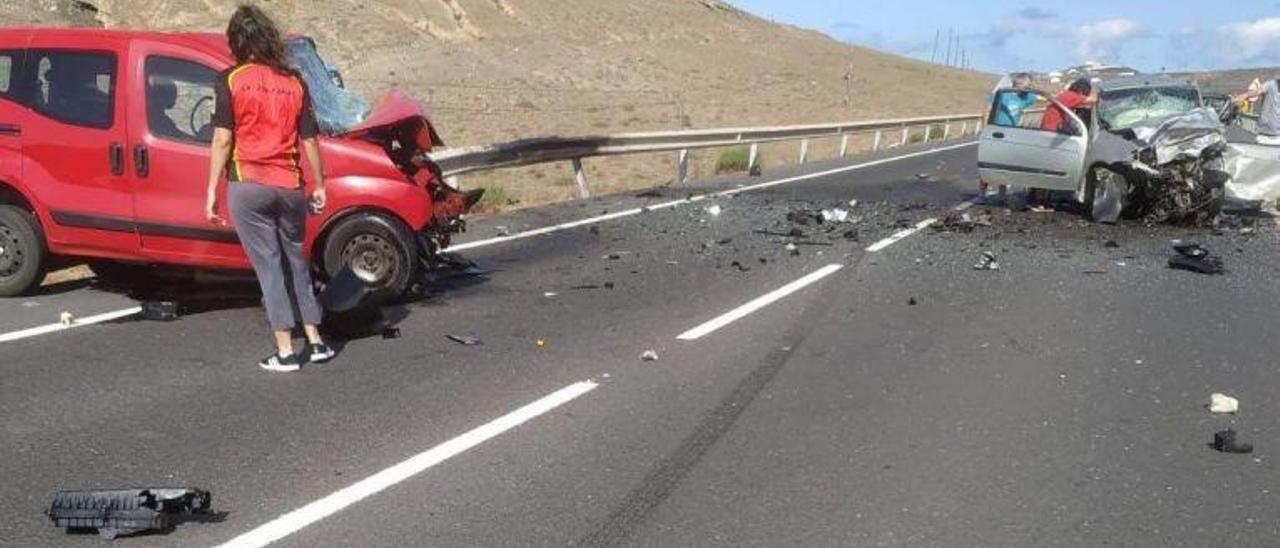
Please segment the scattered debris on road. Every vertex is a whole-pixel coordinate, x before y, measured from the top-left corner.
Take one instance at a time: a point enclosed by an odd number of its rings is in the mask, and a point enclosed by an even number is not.
[[[477,346],[482,344],[481,340],[477,338],[469,336],[463,336],[450,334],[445,336],[450,340],[465,346]]]
[[[63,311],[60,315],[60,323],[65,326],[69,326],[75,324],[75,318],[72,313],[67,311]]]
[[[1242,442],[1237,439],[1237,433],[1231,428],[1215,433],[1214,441],[1212,445],[1215,450],[1226,453],[1243,454],[1247,454],[1253,452],[1253,446],[1248,443]]]
[[[1107,240],[1104,244],[1105,249],[1106,248],[1112,248],[1112,249],[1120,247],[1119,243],[1114,240]]]
[[[646,350],[640,357],[642,361],[659,361],[659,356],[656,351],[652,350]]]
[[[800,252],[798,248],[795,243],[787,243],[784,249],[792,256],[799,256]]]
[[[717,205],[713,205],[705,208],[706,213],[713,217],[717,217],[721,214],[723,210],[721,206]]]
[[[1236,398],[1220,393],[1214,393],[1210,395],[1210,402],[1209,409],[1211,413],[1218,414],[1233,414],[1238,412],[1239,407],[1239,403]]]
[[[534,341],[537,348],[544,348],[547,346],[547,342],[542,339],[538,339]]]
[[[1177,253],[1169,259],[1168,266],[1173,269],[1184,270],[1211,275],[1222,274],[1226,271],[1222,259],[1213,255],[1198,243],[1190,240],[1174,240],[1171,245]]]
[[[973,268],[976,270],[981,270],[990,271],[999,270],[1000,266],[996,255],[992,252],[986,251]]]
[[[908,306],[916,306],[918,303],[917,299],[914,297],[910,297],[908,301]]]
[[[110,540],[122,535],[127,535],[148,531],[168,532],[186,515],[208,514],[210,510],[211,495],[207,490],[180,488],[161,488],[88,491],[62,491],[56,494],[47,514],[56,527],[78,530],[95,529],[102,538]]]
[[[143,319],[150,321],[168,322],[177,320],[179,316],[178,303],[171,301],[144,301],[141,306],[142,310],[141,315]]]

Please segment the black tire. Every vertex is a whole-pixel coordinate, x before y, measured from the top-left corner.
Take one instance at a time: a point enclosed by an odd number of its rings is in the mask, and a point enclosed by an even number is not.
[[[31,213],[19,207],[8,205],[0,205],[0,297],[12,297],[26,294],[39,287],[44,278],[49,260],[47,244],[42,229],[37,220]]]
[[[323,271],[331,279],[349,264],[359,278],[369,286],[376,300],[383,301],[399,299],[405,294],[420,272],[419,247],[411,230],[400,220],[385,214],[374,212],[360,212],[342,219],[333,226],[324,240],[323,259]]]
[[[1093,214],[1097,185],[1096,169],[1090,169],[1087,173],[1083,192],[1082,209],[1085,218],[1091,221],[1096,221]]]

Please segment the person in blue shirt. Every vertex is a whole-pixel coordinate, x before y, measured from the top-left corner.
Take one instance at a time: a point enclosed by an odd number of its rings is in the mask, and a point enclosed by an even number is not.
[[[1023,112],[1037,103],[1038,95],[1032,92],[1030,75],[1023,73],[1015,73],[1001,80],[988,96],[987,104],[995,107],[995,111],[987,118],[990,124],[1003,127],[1021,127]],[[988,192],[988,183],[979,180],[979,199],[985,200]],[[1007,185],[1000,185],[998,192],[999,198],[1003,201],[1007,193]],[[1010,89],[1017,90],[1012,93],[1004,93],[999,95],[1000,101],[995,103],[995,96],[1001,89]]]
[[[995,107],[995,112],[991,124],[1004,127],[1021,127],[1023,112],[1036,104],[1038,96],[1030,91],[1030,77],[1022,72],[1012,76],[1012,89],[1017,90],[1013,93],[1003,93]]]

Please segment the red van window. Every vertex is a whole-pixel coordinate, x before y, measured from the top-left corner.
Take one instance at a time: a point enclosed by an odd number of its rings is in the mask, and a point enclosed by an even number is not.
[[[35,80],[28,89],[32,90],[28,95],[31,105],[39,112],[55,120],[71,124],[106,129],[113,125],[116,72],[116,57],[113,53],[73,51],[35,50],[29,53],[28,61],[35,70],[26,70],[28,77]]]
[[[211,143],[213,131],[212,117],[215,104],[214,95],[218,72],[203,65],[185,60],[161,56],[151,56],[146,61],[146,77],[147,87],[146,98],[149,130],[154,136],[174,140],[201,143]]]

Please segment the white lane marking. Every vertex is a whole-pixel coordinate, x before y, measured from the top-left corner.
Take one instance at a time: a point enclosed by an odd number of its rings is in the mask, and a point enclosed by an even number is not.
[[[693,203],[711,198],[732,195],[857,170],[921,156],[943,152],[976,145],[976,141],[955,145],[916,152],[818,172],[711,193],[697,195],[682,199],[659,203],[565,223],[535,229],[514,234],[453,245],[443,251],[454,252],[477,248],[551,233],[639,214],[647,210],[658,210]]]
[[[464,434],[383,470],[358,482],[295,510],[222,544],[221,548],[254,548],[266,546],[336,513],[356,503],[425,471],[437,465],[579,397],[597,388],[599,384],[589,381],[582,381],[568,386]]]
[[[0,335],[0,343],[8,342],[67,330],[110,321],[131,316],[142,312],[141,306],[130,308],[77,319],[68,324],[57,323],[6,333]]]
[[[751,301],[714,319],[685,332],[677,337],[680,340],[696,340],[773,303],[814,283],[826,277],[843,268],[842,264],[831,264],[786,285]]]
[[[873,253],[878,252],[934,224],[938,221],[936,218],[929,218],[917,223],[914,227],[902,230],[866,248],[866,252]]]
[[[918,223],[912,228],[902,230],[866,248],[866,251],[872,253],[878,252],[938,222],[937,218],[929,218]],[[982,198],[976,197],[962,202],[952,209],[958,212],[967,210],[976,204]]]

